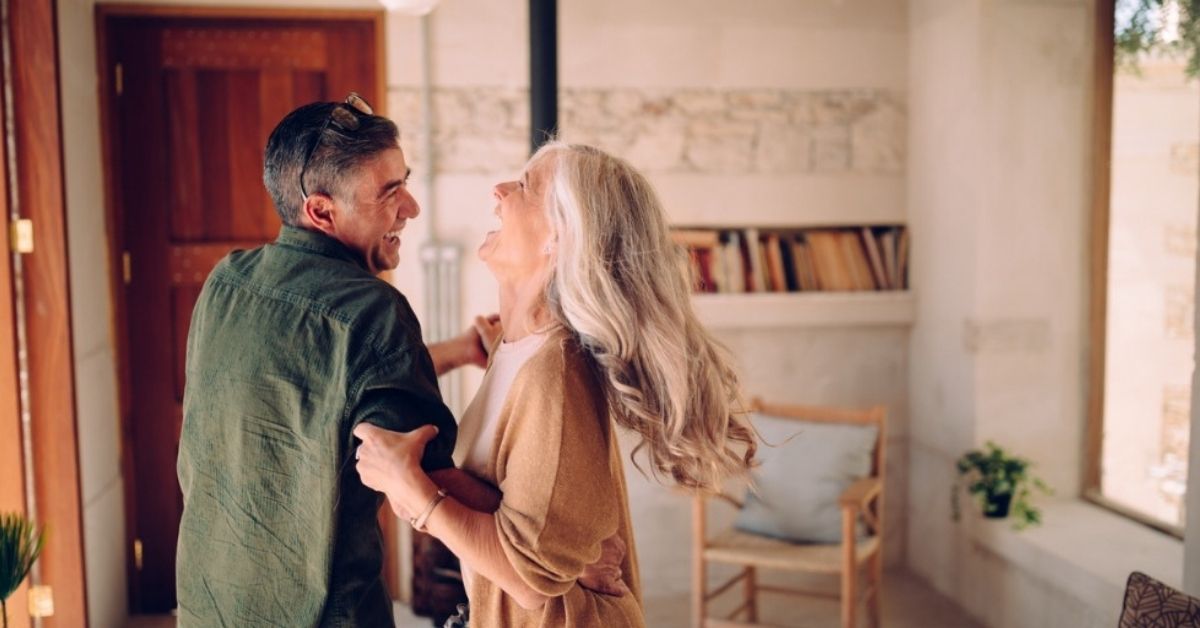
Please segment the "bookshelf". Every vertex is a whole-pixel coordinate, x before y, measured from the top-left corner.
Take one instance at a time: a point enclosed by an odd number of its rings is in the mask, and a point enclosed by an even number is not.
[[[688,259],[695,282],[693,301],[700,317],[710,328],[737,329],[831,326],[909,325],[913,322],[915,307],[907,278],[909,239],[907,228],[899,222],[846,224],[833,222],[784,227],[759,226],[677,226],[673,231],[674,240],[688,250]]]

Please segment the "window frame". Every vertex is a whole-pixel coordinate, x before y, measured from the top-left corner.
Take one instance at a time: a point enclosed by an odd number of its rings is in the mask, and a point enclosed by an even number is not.
[[[1085,427],[1082,484],[1082,499],[1164,533],[1183,539],[1184,528],[1160,521],[1105,497],[1101,489],[1107,339],[1108,258],[1110,227],[1112,142],[1115,54],[1115,0],[1097,0],[1095,6],[1093,136],[1092,166],[1093,180],[1089,266],[1090,345],[1086,423]]]

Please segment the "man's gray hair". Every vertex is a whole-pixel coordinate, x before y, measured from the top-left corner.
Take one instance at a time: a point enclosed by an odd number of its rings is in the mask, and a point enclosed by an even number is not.
[[[302,106],[288,114],[272,131],[265,150],[263,180],[282,222],[291,226],[299,226],[304,202],[300,178],[305,157],[316,138],[316,145],[304,171],[304,188],[309,194],[322,193],[349,200],[354,191],[345,189],[345,185],[361,166],[382,151],[398,147],[399,131],[394,122],[381,116],[365,114],[341,103],[319,102]],[[339,114],[354,115],[358,121],[357,129],[349,130],[330,118],[335,107],[342,108]]]

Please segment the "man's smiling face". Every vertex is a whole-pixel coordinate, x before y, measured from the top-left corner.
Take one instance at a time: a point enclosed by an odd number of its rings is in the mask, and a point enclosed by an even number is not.
[[[406,187],[410,172],[401,148],[384,150],[360,166],[345,187],[347,198],[334,203],[339,206],[335,218],[336,232],[331,234],[345,245],[359,253],[372,274],[398,267],[402,231],[408,219],[415,218],[420,212],[419,206]]]

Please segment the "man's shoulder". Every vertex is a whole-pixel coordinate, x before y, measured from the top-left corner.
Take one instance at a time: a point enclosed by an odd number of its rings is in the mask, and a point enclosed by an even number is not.
[[[343,282],[325,296],[325,304],[351,327],[351,332],[362,340],[364,347],[381,356],[402,350],[409,350],[422,343],[422,334],[419,322],[405,295],[384,280],[371,276],[366,276]]]

